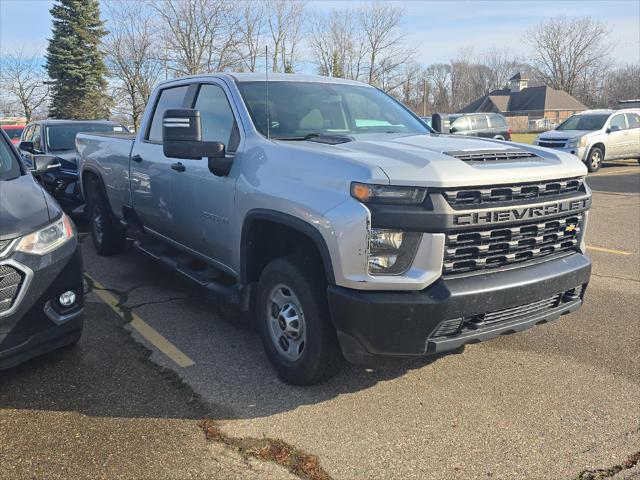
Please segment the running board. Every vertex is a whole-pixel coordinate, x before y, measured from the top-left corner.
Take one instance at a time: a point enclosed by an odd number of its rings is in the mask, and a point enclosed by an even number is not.
[[[223,284],[218,279],[225,276],[220,271],[211,266],[202,264],[203,268],[193,268],[195,259],[179,252],[171,247],[159,242],[143,244],[138,240],[133,242],[136,249],[176,271],[197,284],[214,294],[224,297],[229,303],[240,304],[240,296],[237,287]]]

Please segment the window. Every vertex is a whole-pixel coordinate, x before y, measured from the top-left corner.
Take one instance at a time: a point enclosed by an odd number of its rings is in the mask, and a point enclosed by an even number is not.
[[[491,115],[490,118],[491,126],[495,128],[497,127],[499,128],[506,127],[507,125],[505,120],[503,116],[497,115]]]
[[[470,122],[471,126],[471,130],[480,130],[489,128],[487,117],[483,115],[474,115],[469,117]]]
[[[450,126],[450,130],[452,133],[459,132],[464,132],[469,130],[469,128],[468,117],[464,116],[463,116],[456,118],[451,122]]]
[[[600,130],[604,125],[609,116],[608,114],[578,114],[572,116],[555,129],[560,131],[583,130],[591,131]]]
[[[611,119],[609,127],[618,127],[622,130],[626,129],[626,125],[624,117],[625,116],[621,114],[617,114],[619,115],[616,115]]]
[[[183,105],[183,101],[188,88],[188,85],[178,87],[168,88],[161,91],[157,102],[155,108],[151,124],[148,132],[147,139],[153,142],[162,142],[162,118],[165,111],[169,109],[181,108]]]
[[[640,128],[640,115],[633,113],[627,113],[626,115],[629,129],[638,128]]]
[[[20,176],[21,172],[20,166],[16,157],[10,146],[9,142],[5,140],[4,136],[0,136],[0,180],[9,180]]]
[[[41,130],[40,125],[35,125],[34,128],[33,134],[31,138],[31,140],[33,143],[33,147],[35,151],[40,152],[44,152],[42,145],[41,138]]]
[[[238,145],[239,137],[234,115],[229,104],[225,93],[219,85],[203,84],[200,88],[194,108],[199,110],[201,118],[202,138],[203,141],[221,142],[226,146],[228,151],[235,151]]]
[[[45,128],[45,135],[48,151],[62,151],[75,149],[75,143],[76,135],[81,132],[106,132],[111,133],[124,131],[123,127],[114,123],[83,123],[75,122],[67,124],[59,124],[47,125]]]
[[[272,138],[290,140],[301,140],[310,134],[347,135],[374,134],[378,135],[404,133],[425,134],[430,132],[428,127],[385,93],[371,87],[338,83],[274,81],[268,85],[268,104],[265,82],[238,82],[238,86],[256,128],[265,136],[269,133]]]
[[[33,125],[29,125],[25,130],[22,137],[22,141],[31,141],[31,139],[33,132],[34,127]]]

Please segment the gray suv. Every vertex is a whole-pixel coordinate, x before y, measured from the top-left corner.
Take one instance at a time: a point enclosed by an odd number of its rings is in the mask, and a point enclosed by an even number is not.
[[[623,110],[592,110],[573,115],[553,130],[541,134],[533,143],[539,146],[556,149],[576,155],[586,164],[590,172],[597,172],[601,167],[603,161],[616,159],[635,158],[640,162],[640,109],[625,109]]]

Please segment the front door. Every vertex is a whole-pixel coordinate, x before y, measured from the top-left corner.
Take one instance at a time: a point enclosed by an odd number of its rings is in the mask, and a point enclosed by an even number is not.
[[[626,123],[624,114],[615,114],[610,120],[608,128],[609,132],[607,135],[605,151],[605,158],[607,159],[622,158],[625,154],[626,146],[628,135],[626,135]]]
[[[140,140],[135,142],[131,155],[130,177],[132,197],[132,203],[137,215],[145,226],[157,233],[170,238],[174,227],[175,219],[175,214],[172,203],[172,180],[175,172],[171,166],[180,160],[165,157],[163,153],[162,140],[162,117],[166,109],[182,108],[188,88],[188,84],[176,87],[164,89],[159,92],[153,114],[149,125],[144,125]]]
[[[180,218],[180,227],[175,230],[176,239],[185,246],[213,260],[224,267],[232,265],[233,253],[237,246],[233,244],[234,219],[235,191],[237,165],[234,165],[228,176],[217,176],[209,171],[207,157],[200,160],[182,160],[184,172],[174,176],[173,191],[173,200],[175,215]],[[200,112],[203,141],[214,141],[224,143],[228,156],[235,156],[240,142],[239,132],[235,116],[223,84],[213,81],[200,85],[193,107]]]

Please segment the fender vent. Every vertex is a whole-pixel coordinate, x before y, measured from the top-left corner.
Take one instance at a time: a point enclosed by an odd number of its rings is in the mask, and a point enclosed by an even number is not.
[[[504,161],[532,160],[539,158],[539,157],[532,153],[520,150],[510,149],[494,149],[490,150],[472,150],[452,151],[444,152],[445,154],[466,162],[481,162]]]

